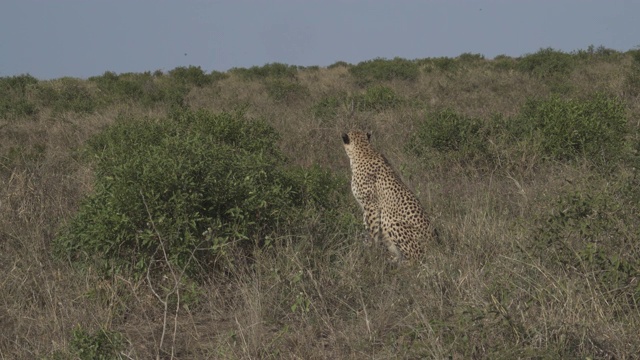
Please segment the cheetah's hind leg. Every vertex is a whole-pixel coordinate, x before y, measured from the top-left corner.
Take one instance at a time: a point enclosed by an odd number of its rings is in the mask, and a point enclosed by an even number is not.
[[[403,262],[404,258],[402,251],[399,249],[397,245],[390,241],[385,239],[385,244],[387,248],[390,253],[390,258],[391,262],[399,264]]]
[[[381,218],[379,210],[365,209],[364,212],[364,225],[369,234],[370,239],[366,239],[365,242],[366,245],[379,244],[381,236]]]

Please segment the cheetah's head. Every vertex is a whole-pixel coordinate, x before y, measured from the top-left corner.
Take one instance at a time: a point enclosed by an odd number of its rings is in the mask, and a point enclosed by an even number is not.
[[[367,132],[353,130],[349,132],[342,134],[343,144],[344,142],[345,151],[351,160],[355,149],[359,149],[368,148],[370,145],[369,139],[370,141],[371,134]]]

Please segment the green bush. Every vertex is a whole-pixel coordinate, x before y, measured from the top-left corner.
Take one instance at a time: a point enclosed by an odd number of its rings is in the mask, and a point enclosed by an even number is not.
[[[601,45],[596,48],[594,45],[589,45],[587,50],[579,50],[574,53],[576,57],[584,60],[597,59],[613,59],[618,58],[621,54],[618,50],[611,49]]]
[[[23,97],[17,96],[17,98],[7,97],[0,97],[0,118],[7,118],[30,117],[38,113],[38,109],[36,105],[32,102]]]
[[[215,71],[208,75],[198,66],[189,66],[187,67],[177,67],[169,71],[169,76],[181,84],[193,86],[202,87],[223,79],[228,76],[224,73]]]
[[[575,62],[572,55],[549,48],[541,49],[535,53],[526,55],[518,59],[516,66],[516,69],[522,72],[530,74],[540,79],[553,79],[568,75],[573,69],[575,65]]]
[[[341,96],[331,95],[323,98],[318,102],[311,107],[311,113],[314,117],[319,119],[325,121],[331,120],[336,118],[338,114],[338,110],[340,106],[343,102],[346,96]]]
[[[342,67],[347,68],[351,67],[352,65],[344,61],[338,61],[328,66],[327,68],[330,69],[338,67]]]
[[[213,82],[215,82],[223,80],[228,78],[230,76],[225,72],[215,71],[214,69],[209,75],[209,76]]]
[[[299,71],[300,70],[312,72],[318,72],[320,69],[321,68],[317,65],[312,65],[310,66],[298,66]]]
[[[480,119],[461,115],[448,109],[428,114],[425,119],[419,124],[416,132],[409,141],[408,148],[413,153],[418,156],[426,156],[431,148],[432,149],[445,154],[449,153],[459,160],[466,161],[482,158],[486,158],[489,154],[488,144],[489,130]]]
[[[640,65],[640,49],[635,49],[637,50],[631,50],[627,52],[631,57],[634,64],[635,65]]]
[[[518,115],[511,123],[510,133],[517,138],[524,139],[532,143],[542,156],[559,160],[571,160],[580,157],[585,157],[598,164],[602,165],[613,162],[623,156],[625,137],[627,133],[626,118],[624,105],[619,99],[608,97],[602,94],[597,94],[590,99],[582,100],[564,100],[556,96],[543,100],[532,100],[528,101]]]
[[[309,96],[309,91],[307,87],[298,83],[298,82],[290,80],[277,78],[272,80],[265,80],[265,85],[268,96],[278,102],[285,102],[289,103]]]
[[[153,87],[153,78],[150,76],[137,76],[136,74],[124,75],[117,75],[116,73],[107,71],[101,76],[90,77],[88,80],[95,83],[97,85],[104,97],[112,97],[108,102],[119,100],[129,100],[138,101],[142,99],[145,93],[145,87]]]
[[[439,57],[441,58],[437,58],[433,59],[433,63],[436,68],[442,71],[452,71],[456,69],[457,69],[457,63],[454,58],[444,57]]]
[[[98,103],[95,97],[87,87],[85,82],[79,79],[69,78],[63,78],[46,82],[38,83],[38,95],[39,99],[44,105],[52,108],[54,112],[63,112],[68,111],[80,113],[91,113],[96,110]]]
[[[484,62],[485,58],[484,55],[477,53],[462,53],[462,54],[458,56],[458,61],[460,62],[469,64],[480,63]]]
[[[429,73],[437,70],[439,71],[446,72],[455,71],[458,67],[459,62],[456,59],[448,57],[440,57],[438,58],[427,58],[418,60],[417,64],[422,67],[425,72]]]
[[[551,211],[539,220],[531,245],[537,255],[551,266],[560,266],[593,275],[604,288],[608,289],[612,297],[629,296],[630,303],[635,304],[640,298],[640,284],[634,282],[640,275],[640,259],[638,255],[637,234],[633,234],[633,225],[622,224],[620,219],[636,216],[625,211],[623,203],[631,199],[628,192],[623,192],[614,197],[605,191],[568,191],[557,198]]]
[[[32,116],[36,114],[38,110],[35,104],[27,98],[28,90],[38,84],[37,79],[28,74],[9,77],[0,77],[0,117],[5,118],[14,118],[26,116]]]
[[[288,166],[277,145],[278,135],[262,121],[249,121],[240,113],[213,114],[203,111],[194,112],[181,110],[166,119],[122,119],[89,142],[88,154],[95,162],[96,179],[95,192],[84,201],[78,213],[54,241],[55,254],[78,263],[96,264],[108,271],[132,270],[142,274],[164,250],[169,262],[195,278],[205,275],[224,259],[231,261],[227,250],[251,249],[253,245],[261,245],[278,236],[278,232],[283,226],[294,231],[307,212],[322,208],[341,183],[318,172],[308,172]]]
[[[271,63],[261,67],[255,66],[248,69],[242,68],[235,68],[230,71],[246,80],[261,80],[265,87],[269,97],[278,102],[289,102],[298,100],[307,97],[309,93],[308,89],[297,82],[298,66],[278,63]]]
[[[296,78],[298,71],[298,67],[294,65],[290,65],[279,63],[270,63],[261,67],[257,66],[254,66],[248,69],[244,68],[235,68],[231,70],[231,72],[237,74],[241,77],[247,80],[265,79],[270,78],[292,79]]]
[[[385,86],[378,85],[367,88],[364,94],[354,98],[355,108],[359,111],[382,111],[395,108],[402,103],[402,99],[398,96],[392,88]]]
[[[405,102],[403,98],[395,93],[391,87],[379,85],[375,85],[367,88],[363,93],[351,95],[344,93],[339,93],[325,97],[311,107],[311,112],[313,116],[324,121],[333,119],[337,116],[340,106],[344,106],[350,109],[353,105],[353,110],[362,112],[369,111],[378,112],[393,109],[401,105]]]
[[[118,332],[101,329],[92,334],[80,327],[76,327],[73,331],[73,337],[70,343],[71,352],[77,359],[86,360],[109,360],[119,358],[119,352],[123,350],[125,342],[123,335]]]
[[[640,93],[640,50],[634,50],[627,52],[631,57],[632,60],[630,68],[625,79],[625,85],[627,94],[631,97],[637,97]]]
[[[22,75],[7,77],[0,77],[0,91],[4,94],[11,93],[26,94],[26,89],[30,86],[38,83],[38,80],[34,77],[28,74],[22,74]]]
[[[516,60],[513,58],[506,55],[497,55],[491,62],[492,66],[496,69],[501,70],[511,70],[515,69],[516,65]]]
[[[189,86],[193,85],[189,79],[188,74],[176,75],[172,78],[166,77],[148,72],[142,73],[127,73],[119,75],[108,71],[101,76],[91,77],[88,80],[96,84],[100,92],[100,99],[102,103],[107,105],[119,102],[138,102],[145,106],[150,106],[163,103],[169,106],[179,105],[183,104],[184,96],[189,92]],[[192,81],[197,81],[197,77]]]
[[[518,166],[518,158],[525,155],[537,161],[553,160],[558,161],[572,161],[585,158],[604,172],[623,161],[632,160],[633,152],[626,139],[628,131],[624,105],[619,99],[598,94],[588,99],[564,100],[557,96],[553,96],[547,99],[528,101],[516,116],[507,118],[497,115],[485,119],[471,118],[446,110],[428,114],[425,120],[419,123],[416,132],[406,148],[418,156],[425,156],[431,149],[458,161],[480,161],[486,164],[497,164],[498,157],[506,157],[498,162],[505,166]]]
[[[377,59],[361,62],[356,65],[349,68],[350,74],[355,78],[357,83],[361,85],[366,85],[374,81],[407,80],[412,81],[417,79],[419,75],[419,69],[417,63],[401,58],[396,58],[389,60],[381,58]]]

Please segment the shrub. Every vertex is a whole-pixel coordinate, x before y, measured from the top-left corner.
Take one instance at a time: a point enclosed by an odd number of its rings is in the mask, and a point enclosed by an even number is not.
[[[640,50],[633,50],[626,53],[630,55],[632,60],[630,68],[625,79],[625,85],[627,94],[632,97],[637,97],[640,93]]]
[[[153,74],[147,72],[139,74],[135,73],[116,74],[108,71],[101,76],[91,77],[88,80],[95,83],[100,91],[102,103],[107,104],[126,101],[140,102],[143,106],[151,106],[155,104],[164,103],[170,106],[176,105],[182,106],[184,97],[188,92],[190,84],[188,79],[188,75],[177,75],[177,78],[163,78],[163,75]]]
[[[316,72],[320,70],[320,67],[316,65],[312,65],[310,66],[298,66],[298,69],[301,70],[305,71]]]
[[[605,173],[620,160],[630,160],[632,153],[626,143],[627,127],[624,106],[619,99],[598,94],[589,99],[579,100],[564,100],[556,96],[541,100],[530,100],[524,105],[519,114],[511,118],[504,118],[498,115],[485,119],[469,118],[448,110],[428,114],[424,122],[419,123],[416,132],[409,143],[407,148],[416,155],[423,156],[431,149],[460,161],[481,161],[487,163],[495,163],[496,156],[507,156],[500,164],[508,166],[516,164],[509,161],[520,157],[521,149],[526,149],[527,155],[540,160],[571,161],[578,159],[587,159]]]
[[[241,113],[212,114],[204,111],[195,112],[180,110],[167,119],[121,119],[89,143],[88,154],[95,159],[96,180],[94,193],[85,200],[78,213],[53,242],[56,254],[78,263],[96,264],[108,271],[132,270],[140,274],[147,270],[160,250],[165,251],[170,262],[194,278],[207,274],[219,260],[232,261],[226,254],[233,249],[246,249],[267,243],[277,236],[279,229],[285,225],[294,230],[306,212],[325,206],[324,200],[342,183],[321,176],[320,172],[309,172],[289,167],[277,146],[278,135],[262,121],[247,121]],[[326,185],[316,186],[316,181]]]
[[[36,105],[32,102],[24,98],[15,99],[9,99],[5,98],[2,100],[0,100],[0,117],[5,118],[30,117],[35,115],[38,113],[38,109]]]
[[[95,111],[98,104],[95,97],[86,86],[86,83],[79,79],[69,78],[62,78],[52,81],[39,83],[38,86],[39,99],[43,102],[45,106],[49,106],[56,112],[60,112],[69,111],[81,113],[91,113]]]
[[[216,71],[214,70],[209,74],[209,78],[210,78],[212,82],[215,82],[223,80],[229,77],[228,73]]]
[[[190,66],[186,67],[177,67],[169,71],[169,75],[176,81],[182,84],[187,85],[201,87],[211,84],[215,80],[223,79],[225,76],[225,74],[218,72],[214,72],[210,75],[207,75],[199,66]]]
[[[593,45],[589,45],[587,50],[579,50],[574,53],[576,57],[587,60],[593,58],[606,59],[610,59],[618,57],[621,53],[616,50],[608,48],[602,45],[598,46],[597,48]]]
[[[634,65],[640,65],[640,49],[635,49],[637,50],[631,50],[627,52],[631,57],[634,63]]]
[[[29,117],[37,114],[38,110],[37,106],[32,102],[28,100],[22,96],[2,96],[0,99],[0,118],[16,118],[25,116]]]
[[[462,54],[458,56],[458,61],[464,63],[472,64],[477,63],[482,63],[485,59],[484,55],[477,53],[476,54],[472,53],[462,53]]]
[[[364,94],[355,98],[355,105],[357,110],[362,111],[382,111],[395,108],[397,106],[402,102],[402,99],[396,94],[392,88],[380,85],[378,86],[374,86],[367,88]]]
[[[299,70],[297,66],[278,63],[272,63],[259,67],[255,66],[248,69],[242,68],[235,68],[230,71],[238,75],[246,80],[261,80],[265,86],[268,96],[278,102],[285,102],[296,101],[309,95],[308,89],[297,82],[296,77]]]
[[[495,57],[491,63],[493,67],[499,70],[510,70],[515,69],[516,65],[516,60],[506,55],[499,55]]]
[[[445,57],[441,57],[437,58],[429,58],[418,60],[417,63],[419,66],[423,67],[424,71],[428,72],[432,72],[436,70],[447,72],[456,70],[458,67],[458,63],[455,58]]]
[[[325,121],[333,119],[338,115],[338,109],[343,102],[343,99],[347,96],[341,96],[331,95],[323,98],[318,102],[311,107],[311,113],[314,117]]]
[[[400,58],[395,58],[392,60],[377,58],[377,59],[361,62],[356,65],[349,68],[350,73],[360,85],[365,85],[375,81],[406,80],[412,81],[417,79],[419,75],[419,70],[418,65],[414,62]]]
[[[598,164],[603,165],[622,158],[627,130],[624,106],[619,99],[608,97],[599,93],[590,99],[582,100],[564,100],[556,96],[543,100],[531,100],[527,102],[519,114],[511,123],[511,132],[513,136],[532,142],[542,156],[559,160],[571,160],[580,157],[585,157]]]
[[[272,80],[266,80],[265,85],[267,93],[272,99],[278,102],[288,102],[288,103],[307,97],[309,94],[308,88],[294,81],[283,79],[274,79]]]
[[[535,53],[526,55],[518,59],[516,66],[516,69],[522,72],[530,74],[540,79],[554,79],[554,78],[568,75],[574,67],[575,63],[571,55],[551,48],[547,48],[545,49],[541,49]]]
[[[457,63],[454,58],[444,57],[439,57],[441,58],[437,58],[433,59],[433,64],[436,68],[441,70],[442,71],[451,71],[456,69],[457,67]]]
[[[430,148],[442,153],[452,153],[457,160],[467,161],[488,156],[488,140],[489,132],[480,119],[463,116],[449,109],[432,113],[427,115],[424,121],[419,124],[416,132],[410,140],[408,147],[409,150],[418,156],[423,156],[427,154]]]
[[[348,68],[352,65],[344,61],[338,61],[328,66],[327,68],[330,69],[338,67],[343,67]]]
[[[5,118],[15,118],[25,116],[31,116],[36,114],[38,110],[35,104],[27,98],[27,93],[28,89],[38,84],[38,80],[30,75],[27,74],[9,77],[0,77],[0,117]]]
[[[121,76],[113,72],[107,71],[101,76],[90,77],[88,80],[95,83],[105,97],[111,97],[114,99],[109,99],[108,102],[124,99],[135,100],[135,101],[139,100],[143,97],[145,84],[146,81],[153,82],[153,78],[149,76],[145,79],[141,79],[141,77],[133,74]]]
[[[312,116],[325,120],[334,119],[338,113],[338,109],[341,105],[350,108],[353,106],[353,111],[371,111],[378,112],[392,109],[404,103],[404,99],[395,93],[391,87],[379,85],[368,87],[363,93],[351,95],[344,93],[340,93],[325,97],[317,103],[311,107]]]
[[[76,327],[73,331],[73,337],[70,343],[71,352],[79,359],[84,360],[107,360],[119,358],[119,353],[124,347],[124,338],[122,334],[118,332],[101,329],[92,334],[80,327]]]
[[[622,198],[618,200],[605,191],[590,191],[594,188],[586,191],[570,191],[560,195],[549,213],[539,220],[532,244],[537,255],[551,266],[574,269],[594,276],[613,298],[620,296],[629,296],[629,304],[635,304],[640,298],[640,284],[634,283],[640,275],[640,261],[636,236],[627,225],[621,223],[620,220],[634,215],[625,212],[623,203],[632,199],[627,192],[616,195]]]
[[[0,90],[3,94],[8,93],[14,93],[25,94],[27,88],[31,85],[37,84],[38,80],[34,77],[28,74],[22,74],[22,75],[7,77],[0,77]]]
[[[235,68],[230,71],[237,74],[241,77],[247,80],[251,80],[273,78],[282,78],[295,79],[298,72],[298,67],[294,65],[290,65],[279,63],[270,63],[261,67],[257,66],[254,66],[248,69],[244,68]]]

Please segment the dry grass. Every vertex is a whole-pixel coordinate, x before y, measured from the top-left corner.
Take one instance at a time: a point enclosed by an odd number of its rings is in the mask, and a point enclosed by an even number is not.
[[[345,67],[302,72],[297,82],[308,89],[308,96],[289,102],[279,102],[269,97],[262,82],[242,80],[235,75],[205,87],[192,89],[186,99],[187,106],[228,112],[246,104],[249,117],[266,119],[282,136],[281,147],[293,163],[305,166],[319,164],[346,175],[349,167],[338,134],[354,126],[373,131],[375,146],[383,151],[422,200],[441,231],[446,244],[430,253],[423,265],[396,266],[387,262],[384,250],[362,245],[362,228],[319,237],[310,218],[306,235],[282,239],[274,248],[256,251],[254,261],[212,278],[204,285],[191,284],[180,275],[180,268],[164,279],[149,277],[135,280],[119,275],[104,279],[91,269],[75,269],[69,264],[52,260],[49,246],[58,228],[76,212],[83,197],[93,189],[91,168],[76,153],[86,140],[111,123],[119,113],[162,117],[165,108],[147,109],[133,105],[111,107],[89,115],[42,112],[34,119],[0,121],[0,246],[0,359],[73,358],[71,345],[74,329],[117,331],[125,336],[120,358],[300,359],[535,358],[588,358],[633,359],[640,353],[640,308],[635,304],[612,298],[596,273],[555,266],[530,248],[538,221],[553,210],[553,201],[569,189],[604,189],[608,183],[580,164],[524,164],[519,172],[491,169],[473,169],[464,164],[422,162],[405,151],[406,142],[428,109],[452,108],[465,115],[485,117],[495,113],[514,115],[528,98],[549,95],[550,85],[516,71],[499,71],[489,66],[466,71],[425,73],[415,82],[396,81],[388,84],[399,96],[422,104],[351,116],[348,104],[337,108],[336,118],[325,120],[312,117],[310,108],[323,98],[333,93],[362,94]],[[576,68],[567,79],[577,96],[603,90],[623,97],[624,73],[617,64],[602,63]],[[636,99],[625,99],[635,137],[640,112]]]

